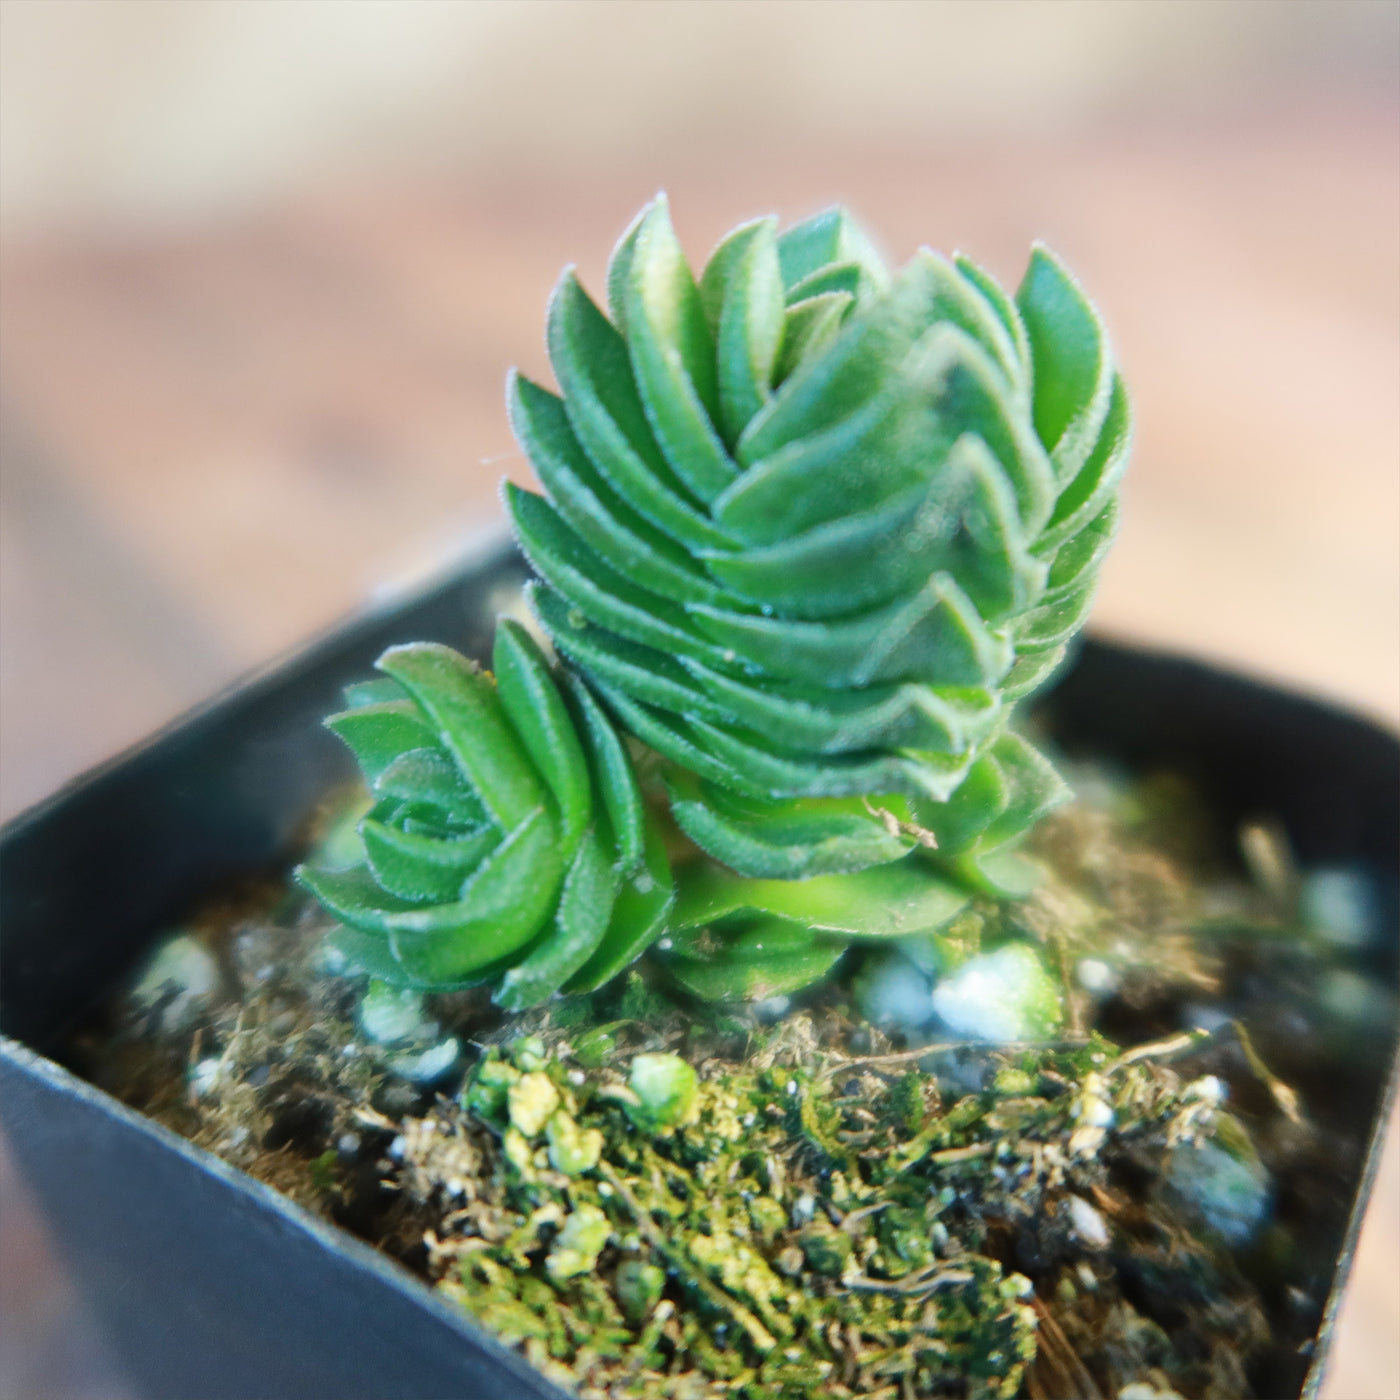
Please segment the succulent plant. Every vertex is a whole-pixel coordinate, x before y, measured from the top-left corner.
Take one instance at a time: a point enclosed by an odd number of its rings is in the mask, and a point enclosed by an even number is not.
[[[556,646],[628,731],[671,761],[672,812],[687,835],[720,861],[746,876],[792,878],[859,870],[935,843],[967,865],[1012,838],[1064,794],[1051,766],[1005,727],[1012,704],[1048,679],[1089,608],[1100,560],[1112,537],[1130,430],[1127,400],[1097,315],[1063,266],[1038,246],[1014,299],[971,262],[921,251],[893,277],[847,214],[831,210],[781,233],[771,218],[742,225],[721,242],[697,282],[682,255],[663,196],[645,210],[614,252],[607,279],[610,320],[566,270],[549,307],[548,345],[559,394],[516,375],[509,389],[512,422],[547,495],[505,488],[520,542],[539,577],[532,603]]]
[[[327,722],[355,751],[376,800],[358,829],[363,858],[347,870],[305,866],[300,878],[347,926],[338,941],[357,966],[398,985],[436,987],[490,980],[507,1008],[601,985],[659,937],[673,980],[702,998],[755,997],[790,991],[825,974],[851,943],[887,941],[936,929],[965,906],[971,888],[1016,891],[1001,852],[1067,793],[1050,763],[1007,724],[1016,703],[1048,679],[1085,616],[1114,526],[1130,434],[1128,402],[1098,317],[1068,272],[1039,246],[1014,298],[969,261],[921,251],[894,276],[844,211],[827,211],[780,234],[772,218],[743,225],[723,240],[696,282],[660,197],[642,213],[612,255],[606,315],[566,270],[549,306],[548,345],[559,393],[512,375],[510,417],[546,493],[504,488],[520,542],[537,574],[532,606],[563,660],[561,684],[518,624],[500,623],[493,680],[444,647],[395,647],[378,663],[388,679],[351,693],[351,707]],[[663,760],[648,809],[614,722]],[[676,899],[661,835],[663,799],[689,844]]]
[[[492,676],[444,645],[418,644],[390,648],[377,663],[385,678],[349,688],[348,707],[325,722],[354,752],[374,802],[358,827],[360,859],[346,869],[304,864],[296,876],[344,926],[335,941],[356,966],[393,985],[436,989],[492,982],[496,1002],[511,1010],[534,1004],[560,989],[591,990],[631,963],[659,933],[674,892],[665,850],[646,813],[624,743],[587,689],[566,675],[562,693],[540,651],[520,624],[503,618],[496,633]]]

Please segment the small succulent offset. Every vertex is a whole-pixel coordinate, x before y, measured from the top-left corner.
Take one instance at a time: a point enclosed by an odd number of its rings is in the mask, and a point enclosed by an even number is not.
[[[674,895],[668,861],[654,823],[648,823],[631,763],[617,733],[582,684],[566,676],[562,693],[535,644],[517,623],[502,619],[496,634],[492,676],[444,645],[416,644],[392,648],[377,662],[386,679],[349,688],[349,707],[326,721],[355,754],[375,802],[358,827],[364,860],[345,870],[302,865],[297,877],[346,926],[336,940],[357,966],[390,984],[434,989],[492,981],[497,1002],[511,1010],[532,1005],[562,988],[591,991],[631,963],[657,935]]]
[[[558,394],[516,374],[508,389],[512,422],[547,494],[505,487],[518,538],[538,577],[530,603],[562,660],[558,684],[521,629],[502,623],[496,685],[441,648],[397,648],[380,662],[394,689],[329,721],[355,750],[378,801],[362,828],[365,863],[349,873],[304,872],[305,883],[352,929],[341,945],[363,965],[423,986],[499,978],[498,999],[511,1006],[599,984],[665,931],[672,975],[698,996],[766,995],[816,980],[854,940],[884,940],[938,927],[963,907],[969,889],[1014,889],[1002,851],[1068,793],[1049,762],[1007,724],[1015,704],[1048,680],[1087,613],[1114,526],[1131,431],[1127,398],[1096,312],[1054,256],[1038,246],[1014,298],[968,260],[921,251],[893,276],[847,213],[831,210],[781,233],[771,218],[742,225],[722,241],[697,281],[684,258],[663,196],[641,213],[610,261],[606,315],[567,270],[549,306],[548,343]],[[614,724],[651,752],[662,781],[646,807]],[[673,906],[661,832],[663,786],[680,891]]]

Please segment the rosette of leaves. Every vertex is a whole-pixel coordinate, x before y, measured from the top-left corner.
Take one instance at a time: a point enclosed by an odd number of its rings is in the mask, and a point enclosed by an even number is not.
[[[742,225],[721,242],[698,279],[691,274],[661,197],[644,211],[613,254],[606,315],[567,270],[548,310],[548,347],[559,393],[516,375],[509,390],[513,425],[546,494],[505,488],[518,536],[537,574],[533,605],[559,650],[629,731],[671,761],[672,811],[687,835],[721,862],[746,876],[790,879],[861,870],[936,842],[967,864],[1008,841],[1064,794],[1051,766],[1005,727],[1011,706],[1047,679],[1085,615],[1114,525],[1130,430],[1128,403],[1098,316],[1064,267],[1039,246],[1014,297],[971,262],[922,250],[893,276],[846,213],[831,210],[781,233],[771,218]]]
[[[498,624],[491,675],[446,646],[418,644],[390,648],[376,664],[385,678],[349,688],[348,706],[325,723],[355,754],[374,804],[358,826],[361,859],[340,870],[310,863],[297,869],[298,879],[344,926],[334,940],[355,966],[392,985],[441,989],[491,982],[497,1003],[512,1010],[535,1004],[561,989],[591,991],[633,961],[659,934],[674,891],[664,846],[647,816],[624,743],[598,704],[577,681],[565,676],[562,691],[537,647],[521,626],[505,618]]]

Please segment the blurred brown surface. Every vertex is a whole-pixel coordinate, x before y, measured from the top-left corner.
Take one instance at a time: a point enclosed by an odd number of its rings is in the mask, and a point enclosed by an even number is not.
[[[1135,396],[1139,435],[1122,538],[1107,569],[1094,622],[1113,634],[1201,654],[1335,698],[1394,723],[1400,712],[1400,111],[1369,99],[1164,126],[1129,124],[1090,136],[855,152],[825,147],[819,161],[736,159],[592,179],[428,181],[328,190],[240,222],[125,241],[10,243],[0,255],[0,392],[5,410],[0,515],[0,810],[8,815],[358,603],[373,584],[437,557],[498,514],[497,476],[526,476],[501,407],[505,367],[548,375],[540,338],[544,301],[560,266],[573,257],[596,289],[612,239],[658,183],[668,183],[679,232],[697,260],[733,222],[771,208],[792,220],[837,197],[852,206],[899,260],[920,243],[961,248],[1013,283],[1035,236],[1061,251],[1105,310]],[[1326,1394],[1333,1400],[1400,1398],[1400,1216],[1394,1130]],[[54,1279],[6,1188],[6,1231],[20,1219],[32,1300]]]

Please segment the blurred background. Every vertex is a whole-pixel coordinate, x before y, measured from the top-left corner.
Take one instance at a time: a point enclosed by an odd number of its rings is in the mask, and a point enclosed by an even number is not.
[[[850,204],[896,261],[922,243],[965,251],[1014,285],[1032,238],[1045,238],[1071,263],[1104,310],[1134,394],[1139,436],[1120,544],[1106,568],[1094,624],[1104,633],[1187,651],[1330,697],[1394,725],[1400,711],[1400,13],[1396,0],[944,0],[0,0],[0,816],[8,816],[392,583],[436,568],[500,522],[497,478],[529,475],[505,425],[501,387],[510,364],[544,376],[543,308],[560,266],[572,260],[597,289],[612,241],[656,189],[668,188],[678,229],[697,263],[734,222],[773,210],[790,222],[834,200]],[[2,1170],[0,1394],[30,1400],[127,1395],[75,1306],[17,1184]],[[1393,1149],[1376,1196],[1327,1394],[1334,1400],[1400,1397],[1400,1188]]]

